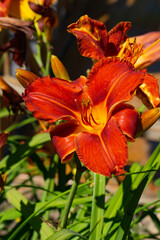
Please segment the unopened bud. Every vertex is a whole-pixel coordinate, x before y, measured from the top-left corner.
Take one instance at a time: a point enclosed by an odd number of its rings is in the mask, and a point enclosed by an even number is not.
[[[51,64],[52,70],[56,78],[60,78],[66,80],[70,81],[68,80],[70,80],[68,73],[66,69],[60,60],[54,55],[52,55],[51,58]]]
[[[37,75],[29,71],[22,69],[16,69],[16,77],[20,83],[21,83],[24,88],[26,88],[28,84],[29,83],[37,79],[38,77]]]
[[[154,108],[145,112],[141,114],[137,129],[136,136],[137,137],[141,135],[153,125],[160,117],[160,107],[156,108]]]
[[[0,89],[2,89],[2,90],[7,92],[8,93],[12,92],[12,88],[4,81],[2,77],[0,77]]]

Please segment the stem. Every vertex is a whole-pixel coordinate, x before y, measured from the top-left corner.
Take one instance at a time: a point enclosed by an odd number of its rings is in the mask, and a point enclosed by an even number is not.
[[[45,188],[47,191],[43,191],[41,199],[41,202],[45,202],[47,200],[48,194],[48,191],[51,191],[49,192],[53,192],[54,190],[54,183],[55,169],[56,159],[54,158],[57,158],[57,155],[55,155],[53,160],[52,158],[51,161],[48,173],[48,178],[46,179]],[[43,216],[45,220],[48,220],[49,218],[49,211],[46,211],[44,215]]]
[[[34,54],[34,57],[38,65],[42,72],[43,72],[44,67],[43,64],[41,56],[41,52],[40,41],[37,41],[36,48],[37,46],[37,52],[38,53]]]
[[[34,57],[38,65],[41,70],[41,72],[43,76],[49,75],[49,70],[50,64],[51,54],[50,45],[49,41],[45,42],[44,46],[43,43],[43,42],[39,40],[36,45],[37,49],[37,53],[33,55],[35,56]],[[45,49],[46,51],[46,55],[45,64],[44,66],[43,56],[42,51],[43,53]]]
[[[79,183],[81,176],[83,172],[83,169],[78,158],[76,159],[77,169],[74,181],[73,182],[69,195],[64,209],[62,213],[62,219],[60,225],[61,228],[66,228],[67,224],[68,216],[73,200]]]
[[[45,47],[46,45],[46,62],[45,67],[43,72],[44,76],[49,75],[49,70],[51,59],[51,54],[50,45],[49,41],[47,41]]]
[[[94,173],[94,182],[93,197],[92,206],[91,219],[90,232],[91,232],[89,240],[91,240],[100,239],[102,231],[103,223],[104,212],[105,196],[105,176],[104,176]]]

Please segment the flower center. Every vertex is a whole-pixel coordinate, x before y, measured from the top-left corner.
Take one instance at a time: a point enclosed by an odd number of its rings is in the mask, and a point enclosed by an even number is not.
[[[81,125],[85,131],[89,133],[98,134],[101,132],[105,125],[107,120],[107,115],[106,111],[103,107],[103,104],[99,104],[95,106],[90,98],[87,93],[83,93],[83,95],[81,99],[81,102],[78,104],[77,105],[80,115],[80,119],[79,120]]]
[[[93,113],[92,109],[93,111],[93,104],[90,99],[82,99],[81,104],[81,119],[83,123],[83,124],[89,126],[94,127],[100,124],[101,123],[98,123],[94,118]]]

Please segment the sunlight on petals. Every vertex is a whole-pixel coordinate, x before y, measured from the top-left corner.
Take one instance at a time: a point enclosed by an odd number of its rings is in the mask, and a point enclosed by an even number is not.
[[[127,145],[126,138],[133,142],[139,115],[133,107],[129,105],[124,105],[124,103],[132,98],[134,92],[143,81],[145,73],[144,71],[135,71],[132,65],[114,58],[110,59],[106,58],[94,65],[87,78],[82,76],[77,80],[70,82],[60,79],[47,77],[39,78],[27,85],[23,98],[27,107],[37,119],[52,122],[62,119],[64,121],[55,126],[51,131],[51,136],[53,144],[63,163],[69,161],[72,157],[75,150],[79,158],[85,166],[94,172],[110,177],[113,173],[117,175],[121,173],[127,161]]]

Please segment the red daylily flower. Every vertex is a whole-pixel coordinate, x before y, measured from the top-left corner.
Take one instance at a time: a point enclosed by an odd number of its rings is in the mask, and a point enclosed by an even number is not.
[[[110,177],[112,173],[117,175],[121,173],[127,161],[127,140],[133,141],[136,132],[139,113],[131,105],[124,103],[131,99],[134,92],[143,82],[146,75],[145,71],[135,71],[133,66],[125,61],[121,61],[115,58],[111,59],[107,58],[95,64],[91,70],[87,78],[83,76],[72,82],[56,78],[45,77],[36,79],[28,85],[23,96],[26,106],[33,114],[37,119],[55,123],[59,118],[66,121],[54,127],[51,134],[53,144],[63,163],[69,161],[72,157],[75,150],[79,158],[86,167],[92,171]]]
[[[92,58],[97,61],[104,58],[114,56],[123,59],[127,60],[133,64],[136,69],[141,69],[151,64],[159,58],[160,58],[160,40],[160,32],[149,33],[146,35],[139,36],[132,38],[128,38],[126,34],[131,27],[130,22],[121,22],[118,24],[108,33],[104,24],[100,22],[90,18],[86,15],[80,18],[77,22],[72,24],[68,26],[68,31],[72,33],[77,37],[78,47],[81,55]],[[160,105],[160,100],[157,81],[153,76],[153,79],[149,78],[145,84],[145,87],[139,86],[142,93],[144,102],[151,102],[147,106],[151,106],[156,107]],[[141,96],[140,94],[137,96]]]
[[[8,14],[8,10],[11,0],[1,0],[0,3],[0,17],[6,17]]]
[[[75,35],[77,37],[78,45],[79,50],[81,55],[92,58],[98,60],[110,56],[117,56],[120,50],[120,45],[125,41],[127,37],[126,33],[131,27],[131,26],[130,22],[121,22],[118,24],[108,33],[104,24],[103,23],[96,20],[90,18],[86,15],[84,15],[75,23],[72,24],[68,26],[68,31]]]
[[[154,32],[150,32],[142,35],[136,36],[132,38],[129,38],[129,39],[131,43],[135,41],[136,38],[136,43],[142,47],[141,53],[134,65],[136,69],[141,69],[146,67],[149,66],[160,58],[160,32],[156,31]]]

